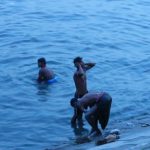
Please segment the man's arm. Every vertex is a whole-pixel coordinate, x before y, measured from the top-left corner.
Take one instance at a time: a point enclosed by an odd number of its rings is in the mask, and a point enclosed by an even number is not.
[[[84,71],[82,67],[81,68],[81,64],[78,64],[78,68],[77,75],[81,77],[84,75]]]
[[[41,69],[39,72],[38,80],[39,82],[45,80],[45,75],[43,71]]]
[[[80,105],[77,104],[77,107],[80,111],[85,112],[84,107]]]
[[[85,63],[84,66],[86,70],[88,70],[95,66],[97,64],[95,63]]]

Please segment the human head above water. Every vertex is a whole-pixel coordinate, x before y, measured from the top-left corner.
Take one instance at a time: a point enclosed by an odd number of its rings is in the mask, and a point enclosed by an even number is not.
[[[38,65],[39,67],[43,67],[46,66],[46,59],[43,57],[42,57],[38,59]]]
[[[75,67],[79,68],[78,67],[79,63],[80,65],[83,66],[84,66],[84,61],[83,63],[82,57],[79,57],[79,56],[75,58],[73,62],[74,62]]]
[[[74,64],[77,63],[81,63],[82,61],[82,57],[81,57],[77,56],[79,57],[74,58],[74,62],[73,60]]]
[[[70,100],[70,104],[72,107],[76,107],[77,105],[77,100],[78,102],[77,98],[73,98]]]

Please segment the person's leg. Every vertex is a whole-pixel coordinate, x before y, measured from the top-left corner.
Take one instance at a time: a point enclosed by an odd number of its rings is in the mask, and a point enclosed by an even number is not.
[[[76,125],[77,116],[76,109],[75,107],[74,109],[74,113],[71,119],[71,123],[72,125]]]
[[[71,125],[74,125],[72,126],[76,125],[77,115],[77,107],[76,109],[77,98],[73,98],[70,100],[70,104],[74,109],[74,113],[72,118],[71,119]]]
[[[83,121],[82,116],[83,118],[83,112],[79,109],[76,110],[76,111],[78,123],[79,126],[83,126]],[[75,92],[75,96],[79,98],[82,98],[83,96],[84,95],[79,95],[76,93]]]
[[[97,107],[95,104],[92,108],[91,106],[90,112],[89,110],[85,115],[85,117],[87,121],[90,125],[92,128],[90,134],[92,134],[94,132],[98,133],[96,134],[101,134],[101,132],[98,128],[97,112]]]
[[[75,114],[73,118],[72,116],[73,120],[77,120],[78,122],[79,127],[83,126],[83,118],[82,120],[83,116],[83,112],[79,109],[77,109],[74,111],[74,115],[75,113],[76,115]],[[79,95],[76,91],[74,95],[74,96],[76,99],[81,98],[87,93],[88,93],[88,90],[85,94],[81,95]]]
[[[77,113],[76,111],[77,115],[78,125],[81,126],[83,125],[83,118],[82,120],[83,112],[79,109],[77,109]]]
[[[107,93],[105,93],[101,98],[98,104],[97,103],[98,109],[98,118],[99,122],[101,125],[102,129],[105,129],[108,123],[110,112],[110,111],[112,100],[111,96]]]
[[[81,126],[83,126],[82,114],[83,114],[81,110],[77,108],[76,107],[77,99],[76,98],[72,98],[70,102],[71,105],[74,109],[74,113],[72,118],[71,119],[71,125],[73,126],[77,125],[76,124],[78,120],[78,125]]]

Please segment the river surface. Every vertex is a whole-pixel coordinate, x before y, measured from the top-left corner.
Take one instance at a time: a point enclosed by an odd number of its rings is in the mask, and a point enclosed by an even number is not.
[[[128,129],[136,127],[143,123],[150,123],[150,104],[150,14],[150,0],[61,0],[0,0],[0,92],[0,150],[26,150],[65,149],[66,145],[76,148],[75,140],[76,136],[74,131],[70,125],[70,118],[72,117],[73,111],[69,103],[75,92],[74,82],[72,77],[75,70],[73,63],[73,59],[77,56],[81,56],[85,62],[95,62],[96,66],[87,72],[88,86],[88,91],[105,91],[109,92],[113,99],[110,118],[107,130],[117,128],[124,132]],[[37,84],[36,79],[38,74],[37,59],[44,56],[47,60],[47,66],[55,71],[58,77],[58,82],[50,85],[41,85]],[[90,130],[90,127],[85,120],[85,129]]]

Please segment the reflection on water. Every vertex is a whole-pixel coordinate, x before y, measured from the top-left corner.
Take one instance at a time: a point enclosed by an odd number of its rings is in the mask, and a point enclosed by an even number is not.
[[[49,92],[50,89],[49,84],[44,84],[46,83],[42,84],[38,84],[37,82],[37,95],[45,95],[46,96]]]
[[[81,136],[85,135],[85,136],[89,134],[89,130],[83,127],[85,126],[81,125],[79,126],[75,125],[73,126],[72,124],[71,126],[75,135],[75,136],[79,137],[77,136]]]

